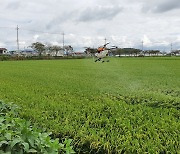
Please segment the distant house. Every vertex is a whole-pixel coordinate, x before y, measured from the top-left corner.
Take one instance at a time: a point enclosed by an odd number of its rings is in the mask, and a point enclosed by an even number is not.
[[[32,49],[25,49],[21,51],[21,55],[25,56],[26,57],[37,56],[39,54],[37,52]]]
[[[72,52],[72,55],[75,56],[81,57],[82,56],[86,56],[85,52]]]
[[[15,55],[17,52],[18,51],[12,50],[8,52],[10,55]]]
[[[62,50],[57,51],[59,52],[54,51],[47,53],[46,54],[46,55],[55,56],[63,57],[64,55],[64,51]]]
[[[7,49],[5,48],[0,48],[0,55],[7,54]]]

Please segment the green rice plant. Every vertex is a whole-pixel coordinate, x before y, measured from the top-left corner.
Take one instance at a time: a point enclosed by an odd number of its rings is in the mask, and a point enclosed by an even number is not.
[[[52,132],[52,136],[62,139],[68,137],[73,139],[73,146],[78,153],[179,153],[180,141],[180,111],[180,82],[179,78],[180,74],[179,70],[180,62],[180,58],[111,58],[110,63],[94,63],[91,59],[69,60],[29,61],[12,61],[0,62],[0,98],[9,102],[11,101],[21,107],[19,114],[20,117],[30,121],[38,127],[45,128],[50,132]]]

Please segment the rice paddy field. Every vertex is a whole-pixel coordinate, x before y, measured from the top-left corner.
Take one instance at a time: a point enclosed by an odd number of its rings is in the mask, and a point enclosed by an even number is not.
[[[109,63],[96,63],[91,59],[56,60],[0,61],[0,100],[7,102],[13,102],[21,107],[20,113],[20,117],[27,119],[40,127],[52,132],[54,136],[61,138],[68,137],[73,139],[73,144],[74,148],[77,153],[180,153],[180,58],[175,57],[161,58],[111,58]]]

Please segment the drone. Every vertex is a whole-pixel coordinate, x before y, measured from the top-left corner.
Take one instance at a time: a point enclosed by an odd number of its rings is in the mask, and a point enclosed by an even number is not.
[[[99,62],[97,61],[104,63],[104,62],[109,62],[109,60],[107,60],[105,61],[103,58],[108,56],[110,51],[113,49],[115,49],[118,47],[114,46],[113,46],[110,48],[105,47],[110,43],[106,43],[102,46],[101,46],[94,50],[94,49],[89,47],[85,47],[88,51],[89,49],[89,53],[91,49],[95,51],[92,52],[97,52],[93,55],[97,58],[94,62]]]
[[[107,43],[102,46],[100,46],[97,50],[97,54],[96,52],[95,57],[99,58],[95,60],[95,62],[102,61],[103,64],[105,61],[104,59],[103,61],[103,58],[109,55],[109,51],[112,49],[118,48],[115,46],[113,46],[110,48],[105,47],[110,43]],[[106,62],[109,62],[109,60],[106,60]]]

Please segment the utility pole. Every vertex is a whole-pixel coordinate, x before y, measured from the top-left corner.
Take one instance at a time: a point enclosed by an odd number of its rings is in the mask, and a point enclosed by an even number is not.
[[[142,53],[144,50],[144,42],[142,40],[141,44],[142,42]]]
[[[17,31],[17,52],[19,52],[19,29],[18,24],[16,29]]]
[[[171,50],[170,54],[172,57],[173,48],[173,44],[171,42]]]
[[[105,37],[104,41],[105,39],[105,45],[107,40]]]
[[[63,52],[64,50],[64,34],[65,36],[64,32],[62,33],[63,39]]]

